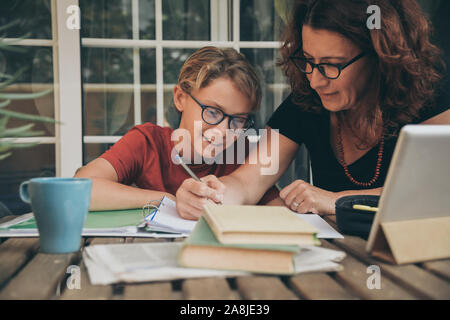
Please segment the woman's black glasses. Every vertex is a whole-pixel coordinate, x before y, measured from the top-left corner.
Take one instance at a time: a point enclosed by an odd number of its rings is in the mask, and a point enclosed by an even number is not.
[[[202,109],[202,118],[204,122],[210,125],[216,125],[220,123],[227,117],[229,118],[228,125],[229,129],[236,130],[241,129],[245,131],[253,126],[254,122],[251,115],[247,116],[249,117],[237,116],[227,114],[220,109],[216,107],[210,106],[205,105],[201,103],[189,93],[188,94]]]
[[[345,64],[320,63],[318,64],[313,63],[311,60],[303,56],[296,56],[302,50],[299,48],[289,57],[296,67],[300,71],[307,74],[311,74],[316,67],[322,75],[329,79],[337,79],[341,73],[343,69],[344,69],[361,58],[366,54],[363,52],[359,54]]]

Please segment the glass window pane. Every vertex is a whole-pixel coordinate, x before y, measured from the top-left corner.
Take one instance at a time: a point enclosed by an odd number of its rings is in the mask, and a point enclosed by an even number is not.
[[[163,126],[165,126],[170,127],[175,129],[179,127],[179,125],[181,117],[181,113],[175,108],[173,100],[173,89],[166,89],[168,90],[164,90],[164,122]]]
[[[134,124],[134,106],[133,91],[132,87],[126,88],[120,88],[100,89],[86,85],[84,87],[84,135],[124,135]]]
[[[82,66],[83,83],[133,83],[133,54],[132,49],[112,48],[82,48],[81,52]]]
[[[155,49],[140,49],[140,59],[141,95],[141,122],[143,123],[147,122],[156,123],[156,53]]]
[[[197,0],[193,1],[179,0],[162,0],[163,22],[163,40],[210,40],[210,0]]]
[[[157,120],[156,109],[156,87],[151,85],[145,85],[141,87],[141,119],[142,123],[148,122],[156,124]]]
[[[178,80],[178,76],[181,69],[184,63],[197,49],[190,48],[186,49],[181,49],[175,48],[177,49],[168,48],[170,49],[164,49],[163,52],[164,65],[163,69],[164,69],[163,75],[165,84],[176,84]]]
[[[291,9],[294,2],[293,0],[276,1],[272,0],[248,0],[244,1],[240,1],[240,41],[277,41],[279,38],[285,24],[284,20],[287,14]]]
[[[3,89],[4,92],[13,93],[37,93],[46,90],[53,90],[53,65],[52,48],[48,47],[26,47],[18,46],[17,48],[23,52],[0,51],[0,73],[4,73],[11,75],[24,68],[26,69],[15,83]],[[5,109],[28,114],[44,116],[54,118],[54,96],[52,91],[50,93],[42,97],[36,99],[18,100],[13,100]],[[54,124],[39,122],[35,122],[33,129],[35,131],[42,131],[41,136],[55,136]],[[12,128],[22,126],[29,123],[29,121],[10,118],[7,125],[8,128]]]
[[[279,67],[275,65],[280,56],[279,49],[267,49],[241,49],[241,53],[243,53],[256,70],[260,79],[263,93],[261,107],[257,114],[256,121],[256,128],[263,128],[265,124],[275,109],[282,101],[284,97],[286,97],[290,90],[286,83],[286,81]]]
[[[114,144],[112,143],[85,143],[84,146],[84,151],[83,164],[86,164],[91,161],[97,158],[107,150],[110,149],[108,148]]]
[[[140,52],[140,75],[141,83],[152,84],[156,84],[156,50],[154,49],[143,48],[139,50]]]
[[[1,161],[0,172],[0,202],[7,206],[13,214],[19,214],[31,211],[29,205],[21,201],[18,191],[21,183],[32,178],[39,177],[55,176],[55,146],[52,144],[42,144],[33,147],[14,149],[12,155]]]
[[[36,39],[52,39],[51,18],[51,9],[50,0],[0,0],[0,27],[14,21],[18,21],[18,24],[8,30],[5,35],[1,36],[12,38],[17,38],[25,36],[28,33],[27,38]]]
[[[84,99],[84,135],[121,135],[127,132],[134,124],[133,71],[132,49],[100,48],[82,48],[82,67]]]
[[[79,3],[81,11],[81,37],[98,38],[114,38],[123,39],[132,38],[132,15],[131,0],[80,0]]]
[[[174,48],[176,49],[169,48],[171,49],[163,49],[164,65],[164,81],[165,85],[175,85],[178,81],[179,73],[184,63],[197,49],[190,48],[188,49],[182,49]],[[177,128],[179,124],[180,114],[175,108],[173,104],[173,86],[165,87],[164,94],[164,125],[169,126],[173,128]]]
[[[139,0],[139,23],[140,39],[153,40],[155,39],[155,0]]]

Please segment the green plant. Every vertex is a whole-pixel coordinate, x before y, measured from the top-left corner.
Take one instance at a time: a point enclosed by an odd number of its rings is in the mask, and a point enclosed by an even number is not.
[[[17,71],[12,75],[7,74],[0,71],[0,99],[0,160],[3,160],[12,154],[12,149],[30,147],[36,145],[36,143],[17,143],[15,138],[24,137],[29,137],[42,135],[43,131],[33,131],[34,122],[17,127],[7,128],[7,125],[10,118],[13,118],[32,121],[48,122],[55,123],[56,121],[51,118],[27,114],[5,109],[13,100],[20,100],[35,99],[44,96],[53,90],[47,90],[36,93],[6,93],[5,89],[19,79],[28,67],[23,67]],[[0,33],[3,33],[0,38],[0,51],[24,52],[23,48],[11,45],[27,36],[14,41],[6,41],[4,33],[19,22],[15,21],[6,25],[0,27]]]

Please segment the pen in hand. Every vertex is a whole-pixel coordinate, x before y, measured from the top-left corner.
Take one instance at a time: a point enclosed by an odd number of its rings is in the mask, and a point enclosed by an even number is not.
[[[184,162],[179,154],[178,155],[177,153],[176,158],[178,162],[185,170],[193,179],[199,182],[203,182],[195,174]],[[217,203],[222,204],[222,202],[220,201]]]

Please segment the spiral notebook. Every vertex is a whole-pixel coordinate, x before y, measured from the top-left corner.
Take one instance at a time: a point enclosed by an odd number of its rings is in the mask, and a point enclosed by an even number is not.
[[[156,210],[149,210],[149,214],[143,214],[145,215],[143,223],[139,226],[145,228],[149,231],[154,231],[172,233],[179,233],[188,235],[194,228],[197,221],[187,220],[180,217],[177,212],[176,207],[176,203],[172,200],[164,196],[160,202],[156,206],[151,204],[144,208],[144,213],[147,208],[149,209],[153,208]]]

